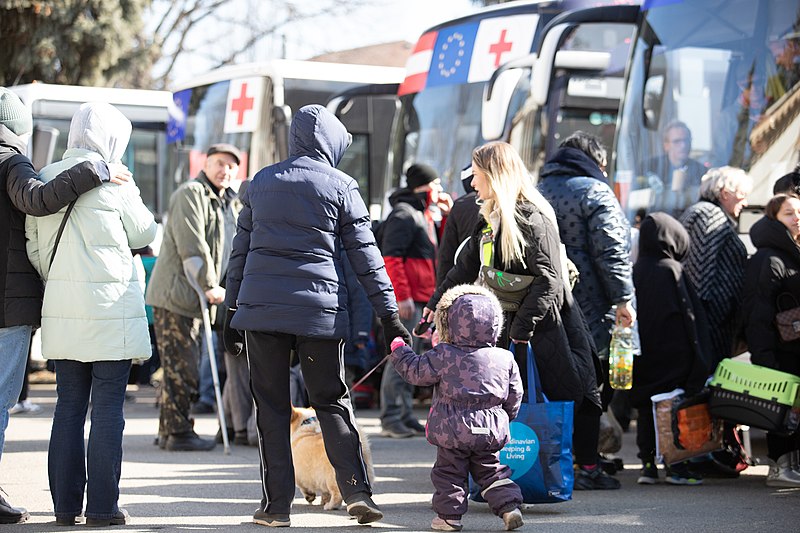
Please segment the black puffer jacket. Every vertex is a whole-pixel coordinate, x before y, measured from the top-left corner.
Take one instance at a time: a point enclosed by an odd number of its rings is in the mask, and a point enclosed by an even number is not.
[[[585,398],[600,408],[600,399],[597,380],[599,365],[596,349],[580,308],[562,281],[558,231],[534,204],[522,203],[516,207],[527,224],[522,227],[527,245],[525,263],[514,261],[510,268],[503,267],[499,247],[495,247],[494,259],[495,267],[514,274],[533,275],[535,279],[516,313],[506,317],[507,336],[518,340],[529,339],[534,353],[541,378],[543,391],[550,400],[573,400],[578,404]],[[433,310],[445,291],[455,285],[474,282],[480,269],[479,242],[484,223],[476,227],[476,231],[443,282],[437,288],[427,307]]]
[[[106,163],[83,163],[67,170],[45,185],[39,181],[30,160],[24,155],[26,147],[24,142],[4,125],[0,125],[0,248],[0,279],[2,286],[0,293],[0,328],[24,325],[39,326],[43,294],[43,284],[27,257],[25,233],[25,215],[43,216],[55,213],[82,194],[101,184],[101,179],[108,181],[109,175]],[[96,167],[87,172],[86,165]]]
[[[580,150],[568,147],[559,149],[545,165],[541,173],[540,190],[553,207],[558,217],[560,237],[566,248],[567,255],[581,274],[573,291],[587,320],[598,348],[607,349],[611,338],[610,331],[614,322],[612,305],[629,301],[633,298],[633,290],[630,255],[630,227],[618,201],[597,164]]]
[[[379,317],[387,317],[398,311],[393,290],[371,230],[369,216],[354,179],[336,168],[348,146],[348,135],[344,126],[326,109],[318,105],[302,107],[292,120],[289,144],[290,158],[258,171],[245,193],[227,274],[226,306],[238,307],[231,324],[237,330],[276,332],[325,339],[349,337],[348,294],[342,258],[345,254]]]
[[[781,339],[775,325],[775,316],[779,311],[777,297],[781,296],[782,309],[796,306],[800,301],[800,248],[793,240],[787,229],[781,222],[764,217],[753,225],[750,231],[751,240],[758,250],[748,261],[745,273],[743,302],[745,335],[752,363],[799,375],[800,375],[800,340],[786,342]]]

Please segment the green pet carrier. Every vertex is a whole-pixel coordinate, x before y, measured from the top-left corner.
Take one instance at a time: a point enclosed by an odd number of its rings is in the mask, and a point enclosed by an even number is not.
[[[712,392],[710,403],[710,411],[712,416],[740,424],[744,424],[770,431],[782,433],[790,433],[796,430],[800,421],[800,377],[768,368],[726,358],[718,365],[710,385]]]

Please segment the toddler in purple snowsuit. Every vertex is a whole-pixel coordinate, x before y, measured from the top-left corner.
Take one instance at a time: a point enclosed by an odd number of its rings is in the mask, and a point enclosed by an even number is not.
[[[440,338],[439,345],[419,356],[398,337],[392,344],[392,362],[397,372],[409,383],[422,386],[435,386],[426,431],[428,441],[437,447],[437,459],[430,475],[434,486],[433,508],[437,515],[430,526],[435,530],[458,531],[462,528],[460,518],[467,510],[467,487],[469,473],[482,489],[481,493],[495,514],[503,518],[506,530],[515,529],[523,524],[519,507],[523,501],[520,489],[510,478],[512,470],[499,462],[499,452],[510,439],[509,421],[516,417],[520,407],[523,390],[519,370],[510,351],[494,346],[502,328],[502,311],[497,298],[486,289],[472,285],[459,285],[447,291],[438,303],[435,322]]]

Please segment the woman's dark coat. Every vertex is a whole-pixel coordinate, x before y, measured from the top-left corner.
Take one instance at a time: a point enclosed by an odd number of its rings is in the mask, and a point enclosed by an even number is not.
[[[747,261],[744,284],[744,312],[745,335],[752,363],[799,375],[800,375],[800,340],[786,342],[781,339],[775,324],[775,316],[779,311],[777,299],[779,295],[788,294],[781,298],[782,309],[794,307],[800,303],[800,248],[793,240],[787,229],[781,222],[764,217],[753,225],[750,231],[751,241],[757,248],[757,253]]]
[[[543,391],[550,400],[575,401],[577,406],[585,397],[600,408],[600,399],[597,382],[599,362],[592,338],[579,307],[562,281],[558,229],[531,203],[519,203],[517,207],[526,222],[522,227],[526,243],[525,264],[515,259],[509,268],[504,268],[499,247],[495,246],[493,267],[515,274],[530,275],[535,277],[528,294],[522,302],[518,311],[506,320],[508,336],[513,339],[530,341],[541,377]],[[475,282],[480,269],[480,231],[487,226],[483,221],[459,256],[457,261],[426,306],[433,310],[445,291],[455,285]],[[499,234],[494,241],[499,242]]]
[[[24,156],[27,144],[4,125],[0,125],[0,235],[0,281],[2,285],[0,292],[0,328],[24,325],[38,326],[40,322],[44,286],[28,258],[26,250],[25,223],[26,213],[35,216],[43,216],[55,213],[85,192],[110,179],[106,163],[86,162],[64,171],[47,184],[41,183],[29,159]]]
[[[690,393],[698,392],[703,386],[709,374],[710,346],[702,304],[684,275],[681,263],[689,248],[689,236],[681,224],[674,218],[664,213],[654,213],[645,218],[640,228],[639,255],[633,270],[633,279],[637,297],[637,307],[642,354],[634,359],[633,387],[630,398],[634,405],[649,404],[651,395],[671,391],[679,387]]]

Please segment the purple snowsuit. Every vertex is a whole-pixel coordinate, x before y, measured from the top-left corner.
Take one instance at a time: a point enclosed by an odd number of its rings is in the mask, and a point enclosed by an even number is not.
[[[511,470],[499,462],[499,452],[510,439],[509,421],[515,418],[520,408],[523,389],[519,370],[510,351],[494,346],[502,328],[502,311],[496,298],[484,288],[470,285],[460,285],[446,291],[437,307],[436,325],[442,341],[435,348],[421,355],[415,354],[407,344],[392,351],[392,362],[397,372],[409,383],[424,386],[435,385],[426,431],[428,441],[437,447],[437,459],[430,475],[434,486],[433,509],[442,519],[459,519],[467,510],[467,493],[468,473],[482,488],[482,494],[498,517],[522,504],[521,490],[510,478]]]

